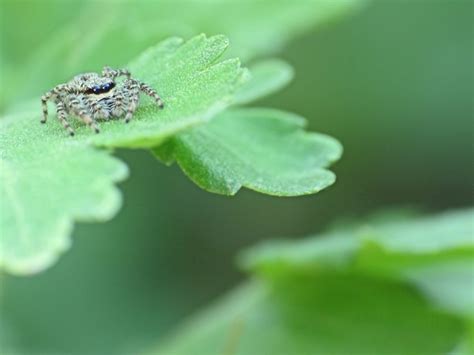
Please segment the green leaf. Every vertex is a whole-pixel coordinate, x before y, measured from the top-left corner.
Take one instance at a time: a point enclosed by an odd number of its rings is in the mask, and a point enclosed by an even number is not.
[[[321,275],[293,275],[279,280],[271,285],[260,282],[251,282],[233,292],[218,303],[189,320],[166,342],[154,349],[150,354],[197,355],[226,354],[240,355],[271,354],[279,355],[298,354],[445,354],[454,349],[462,333],[463,325],[458,319],[432,310],[429,305],[406,285],[386,281],[335,273]]]
[[[127,167],[104,151],[99,151],[78,140],[70,139],[64,135],[63,129],[56,122],[43,131],[39,124],[39,114],[32,115],[20,115],[4,118],[0,122],[1,167],[0,172],[0,198],[1,202],[0,221],[1,236],[0,241],[0,267],[15,273],[28,274],[37,272],[52,264],[56,259],[58,254],[69,248],[70,244],[68,237],[71,232],[74,220],[89,221],[103,221],[112,217],[121,205],[121,196],[113,184],[127,177]]]
[[[124,128],[122,121],[116,120],[109,123],[103,134],[94,137],[93,142],[98,145],[116,147],[150,148],[160,144],[169,137],[192,126],[206,122],[228,106],[232,100],[234,91],[245,81],[247,73],[240,66],[239,59],[230,59],[220,62],[216,62],[228,45],[228,39],[223,36],[215,36],[208,38],[201,34],[185,43],[180,39],[174,38],[167,40],[143,53],[140,57],[129,65],[130,69],[134,76],[146,82],[157,90],[164,100],[166,108],[160,111],[151,101],[137,112],[131,125]]]
[[[303,132],[304,120],[296,115],[274,110],[273,109],[235,109],[225,111],[211,123],[184,133],[172,139],[166,144],[153,150],[159,158],[168,163],[176,160],[185,173],[199,186],[209,191],[232,196],[243,186],[256,191],[277,196],[291,196],[315,193],[335,182],[335,175],[325,168],[340,157],[342,149],[340,144],[332,138],[325,135]]]
[[[468,325],[468,328],[463,338],[460,343],[453,352],[448,355],[470,355],[474,353],[474,322],[470,322]]]
[[[252,249],[242,255],[241,261],[244,266],[270,278],[293,273],[327,270],[348,270],[366,275],[404,280],[413,284],[427,296],[437,306],[465,317],[474,317],[474,245],[473,230],[474,210],[469,209],[425,217],[415,218],[404,221],[369,224],[350,230],[336,232],[321,236],[316,236],[297,242],[286,241],[269,243]]]
[[[101,123],[102,133],[94,136],[89,128],[75,121],[76,137],[70,138],[53,116],[46,125],[40,125],[41,112],[39,101],[37,110],[14,115],[2,119],[0,129],[0,152],[1,156],[0,187],[1,212],[0,217],[0,267],[14,273],[28,274],[40,271],[55,261],[60,253],[67,249],[74,221],[101,221],[111,218],[121,205],[120,196],[113,184],[126,178],[127,168],[104,150],[98,150],[94,145],[114,147],[149,147],[157,145],[170,136],[199,123],[206,122],[229,104],[234,90],[241,84],[246,73],[235,59],[217,62],[229,42],[224,36],[215,36],[210,38],[200,35],[187,42],[173,37],[148,50],[129,66],[133,75],[155,87],[162,96],[166,105],[165,110],[159,110],[149,101],[144,100],[133,121],[126,126],[121,119]]]
[[[472,296],[474,292],[472,224],[474,213],[472,209],[424,217],[371,221],[359,227],[340,229],[325,235],[298,241],[268,242],[244,253],[241,262],[249,269],[257,273],[261,278],[250,282],[191,319],[175,332],[173,336],[153,350],[152,354],[283,354],[468,354],[472,347]],[[415,292],[413,284],[422,292]]]

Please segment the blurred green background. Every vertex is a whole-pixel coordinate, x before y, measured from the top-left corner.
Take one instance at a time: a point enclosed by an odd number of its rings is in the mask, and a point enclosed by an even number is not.
[[[79,224],[74,233],[74,246],[54,267],[39,275],[23,278],[8,276],[2,278],[3,319],[0,323],[7,340],[27,352],[72,353],[130,352],[156,341],[192,312],[232,287],[243,277],[234,265],[234,257],[239,250],[260,240],[284,236],[299,236],[320,231],[341,218],[362,216],[377,209],[403,205],[430,211],[472,205],[474,86],[472,27],[474,22],[473,1],[372,1],[349,16],[315,27],[303,18],[293,38],[285,38],[283,43],[267,43],[268,48],[245,46],[245,36],[239,36],[239,23],[213,13],[178,12],[186,3],[163,2],[149,10],[152,2],[113,2],[11,1],[1,0],[1,109],[5,112],[16,109],[21,101],[37,97],[50,86],[75,74],[67,70],[81,64],[81,55],[85,53],[88,59],[83,72],[98,64],[123,64],[149,45],[170,35],[190,36],[197,32],[236,34],[232,54],[242,53],[246,63],[271,53],[288,61],[295,69],[295,79],[285,90],[256,104],[295,112],[306,117],[312,130],[330,134],[343,142],[345,154],[334,167],[338,180],[334,186],[316,195],[296,198],[276,198],[244,190],[230,198],[206,193],[190,182],[176,166],[169,168],[157,163],[150,153],[143,151],[118,151],[117,155],[130,166],[131,177],[121,185],[125,204],[114,220],[103,224]],[[109,37],[90,38],[91,27],[112,26],[115,22],[141,20],[142,15],[147,25],[107,32]],[[280,34],[281,30],[271,25],[272,14],[254,9],[254,17],[263,19],[251,30]],[[121,48],[118,41],[126,33],[132,40],[133,46]],[[69,53],[62,62],[50,63],[48,58],[61,58],[61,50]],[[232,9],[245,11],[246,3],[232,2]],[[288,7],[306,6],[304,1],[288,2]],[[83,25],[85,42],[76,42]],[[57,68],[58,73],[42,70],[49,67]],[[93,39],[105,45],[95,47]]]

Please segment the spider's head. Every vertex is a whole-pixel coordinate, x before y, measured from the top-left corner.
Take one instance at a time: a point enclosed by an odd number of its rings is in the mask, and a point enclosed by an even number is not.
[[[97,95],[109,92],[111,90],[116,86],[115,82],[110,78],[100,76],[95,73],[87,73],[76,76],[73,80],[76,85],[80,87],[80,91],[88,95]]]

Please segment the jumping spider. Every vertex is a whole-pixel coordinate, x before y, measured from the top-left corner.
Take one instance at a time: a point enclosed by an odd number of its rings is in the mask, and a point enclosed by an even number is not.
[[[40,123],[45,123],[48,115],[47,100],[53,100],[56,105],[58,118],[70,135],[74,136],[74,131],[67,121],[66,117],[71,114],[75,115],[93,129],[96,133],[100,132],[96,120],[101,119],[107,120],[125,115],[125,124],[130,121],[138,105],[140,91],[154,99],[159,107],[163,109],[163,103],[156,91],[146,84],[133,78],[127,69],[115,69],[105,66],[100,75],[96,73],[86,73],[77,75],[67,83],[58,85],[43,95],[41,99],[43,110],[43,118]],[[126,80],[116,83],[115,79],[120,76],[125,76]]]

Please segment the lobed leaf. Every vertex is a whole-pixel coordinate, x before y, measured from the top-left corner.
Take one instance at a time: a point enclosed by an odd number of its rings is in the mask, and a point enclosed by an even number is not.
[[[167,40],[148,50],[130,65],[133,74],[157,88],[166,103],[165,110],[158,110],[150,101],[137,111],[136,118],[127,126],[120,119],[101,123],[102,134],[94,136],[88,127],[75,122],[76,136],[70,139],[60,124],[52,116],[46,125],[40,125],[41,112],[39,101],[37,110],[24,112],[4,118],[0,121],[0,149],[1,159],[0,182],[0,226],[2,233],[0,240],[0,267],[14,273],[27,274],[37,272],[52,264],[70,244],[69,236],[72,230],[74,221],[106,220],[112,217],[121,205],[120,194],[113,184],[126,178],[127,170],[124,164],[109,155],[108,151],[95,149],[94,145],[114,147],[144,147],[155,146],[168,137],[195,124],[205,122],[229,104],[233,92],[241,83],[245,75],[237,60],[217,61],[229,43],[224,36],[215,36],[210,38],[200,35],[187,42],[174,38]]]
[[[58,254],[69,248],[70,242],[67,236],[71,233],[74,220],[89,221],[103,221],[112,217],[118,210],[121,204],[121,196],[114,184],[124,179],[128,171],[125,165],[104,151],[99,151],[76,140],[65,137],[63,128],[58,125],[50,125],[43,130],[39,125],[39,114],[11,116],[0,120],[1,167],[0,172],[0,225],[1,229],[0,248],[0,267],[14,273],[25,274],[35,273],[52,264],[56,259]]]
[[[113,185],[125,177],[126,167],[95,147],[155,148],[155,153],[168,163],[176,159],[184,171],[200,186],[210,191],[225,194],[234,194],[243,186],[264,193],[280,196],[290,196],[314,193],[332,184],[335,179],[334,174],[326,169],[329,164],[339,158],[342,149],[339,143],[330,137],[303,131],[304,120],[296,115],[267,109],[236,109],[218,114],[234,101],[247,102],[268,94],[287,84],[292,74],[291,67],[281,61],[269,60],[257,64],[254,78],[248,81],[248,74],[236,59],[218,60],[228,45],[227,39],[222,36],[207,37],[200,35],[186,42],[176,38],[166,40],[146,51],[128,66],[133,76],[155,87],[165,102],[165,110],[159,110],[153,102],[144,98],[132,122],[127,125],[121,120],[101,121],[102,134],[92,135],[89,128],[75,121],[71,122],[77,131],[74,139],[68,138],[61,125],[52,118],[45,128],[39,125],[41,110],[33,111],[26,104],[21,112],[4,119],[1,132],[2,154],[1,196],[5,203],[1,228],[6,232],[0,243],[0,267],[15,273],[27,274],[42,270],[55,261],[59,253],[67,249],[74,221],[104,220],[113,216],[120,205],[120,197]],[[220,118],[213,123],[195,127],[215,117]]]
[[[226,37],[216,36],[210,38],[200,35],[187,42],[173,37],[151,48],[130,64],[129,68],[134,76],[157,88],[166,105],[165,110],[158,110],[151,100],[145,101],[130,124],[126,125],[119,119],[101,123],[102,133],[93,137],[88,128],[75,122],[76,136],[70,140],[60,125],[54,121],[43,127],[37,124],[41,111],[31,112],[27,109],[4,120],[1,133],[2,151],[2,195],[4,199],[2,226],[6,236],[0,241],[0,266],[16,273],[31,273],[39,271],[52,263],[60,253],[69,247],[69,235],[75,220],[104,220],[111,217],[120,205],[120,196],[112,185],[126,176],[126,168],[103,151],[96,150],[93,146],[112,147],[143,148],[156,147],[168,139],[166,144],[156,149],[167,162],[176,159],[187,174],[202,187],[214,192],[233,194],[242,186],[266,193],[284,196],[314,193],[334,182],[334,175],[324,168],[340,156],[341,148],[336,141],[323,135],[306,133],[302,130],[303,120],[297,116],[272,110],[259,109],[230,111],[221,115],[215,124],[206,125],[175,138],[169,138],[180,132],[207,121],[230,104],[235,97],[240,97],[242,101],[259,98],[286,84],[291,77],[291,68],[284,63],[273,60],[258,64],[255,77],[236,93],[247,77],[237,60],[233,59],[217,62],[228,44]]]
[[[229,106],[232,100],[234,91],[245,81],[247,72],[240,67],[239,59],[229,59],[220,62],[216,62],[228,46],[228,39],[223,36],[215,36],[207,38],[202,34],[186,42],[178,38],[171,38],[146,51],[128,66],[134,77],[142,80],[156,88],[165,103],[165,110],[158,110],[155,104],[150,101],[137,112],[132,123],[124,129],[123,121],[115,120],[107,123],[107,127],[102,134],[94,137],[93,142],[98,146],[145,148],[150,148],[160,144],[169,137],[192,126],[206,122],[219,112]]]
[[[213,122],[184,133],[172,139],[166,144],[155,149],[155,153],[159,158],[168,163],[176,160],[185,173],[199,186],[209,191],[229,195],[233,195],[243,186],[256,191],[277,196],[291,196],[315,193],[335,182],[335,175],[325,168],[341,156],[342,146],[335,140],[327,136],[303,131],[304,120],[296,115],[269,109],[234,109],[223,112]]]

